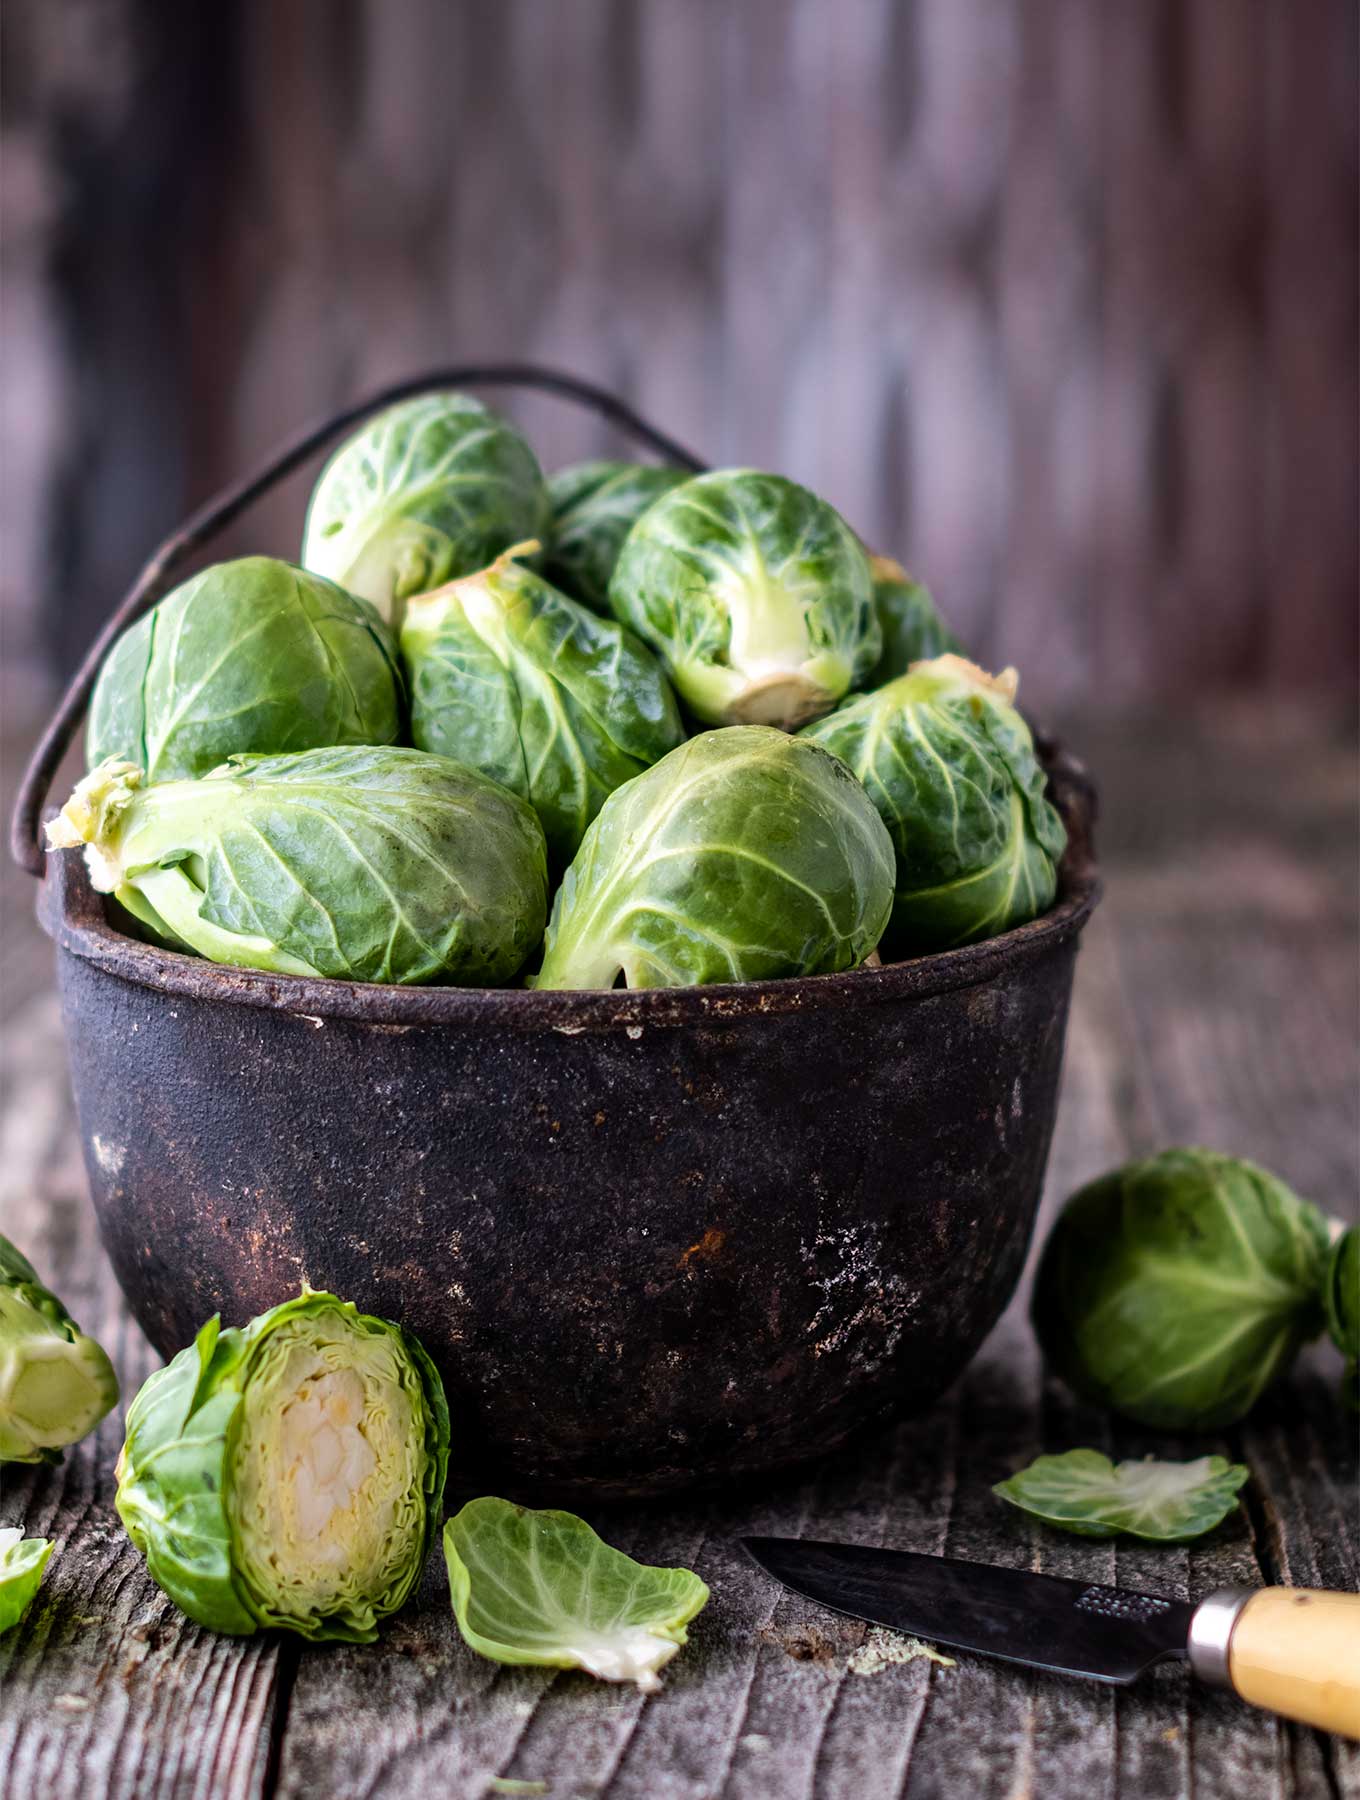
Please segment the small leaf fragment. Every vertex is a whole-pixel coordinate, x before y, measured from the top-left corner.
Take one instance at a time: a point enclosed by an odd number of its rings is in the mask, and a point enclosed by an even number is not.
[[[924,1660],[945,1668],[956,1667],[955,1659],[944,1655],[933,1645],[913,1636],[907,1636],[880,1626],[871,1628],[864,1642],[850,1658],[847,1667],[850,1673],[863,1676],[878,1674],[887,1668]]]

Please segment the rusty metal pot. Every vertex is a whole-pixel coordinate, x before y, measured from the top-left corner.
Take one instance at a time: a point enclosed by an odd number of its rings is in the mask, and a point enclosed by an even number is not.
[[[1044,918],[978,946],[842,975],[695,989],[581,994],[380,987],[231,970],[137,942],[113,929],[74,855],[51,859],[39,913],[54,941],[81,1136],[101,1233],[131,1307],[157,1349],[170,1354],[216,1309],[234,1323],[281,1300],[304,1279],[408,1324],[426,1344],[450,1387],[460,1478],[562,1496],[643,1495],[775,1468],[834,1448],[859,1426],[928,1404],[961,1371],[1009,1300],[1025,1257],[1051,1139],[1077,938],[1099,894],[1091,846],[1092,788],[1077,763],[1046,744],[1051,789],[1071,834],[1057,904]],[[50,773],[81,712],[106,641],[159,594],[210,532],[319,443],[393,396],[390,391],[305,438],[166,545],[91,656],[35,756],[15,813],[15,855],[34,868],[34,833]],[[400,391],[484,379],[485,371],[446,371]],[[671,456],[678,450],[609,402],[614,417]]]

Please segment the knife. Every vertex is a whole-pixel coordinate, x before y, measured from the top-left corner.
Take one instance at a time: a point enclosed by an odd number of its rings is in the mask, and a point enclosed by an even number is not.
[[[955,1559],[858,1545],[772,1537],[750,1537],[739,1540],[757,1564],[786,1587],[829,1609],[958,1649],[1065,1675],[1127,1685],[1160,1660],[1187,1657],[1195,1675],[1265,1709],[1320,1728],[1360,1739],[1360,1595],[1285,1587],[1221,1589],[1197,1605],[1141,1592]]]

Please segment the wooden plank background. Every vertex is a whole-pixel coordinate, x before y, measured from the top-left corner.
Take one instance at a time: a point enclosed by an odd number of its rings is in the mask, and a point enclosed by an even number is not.
[[[1351,0],[320,0],[252,0],[211,8],[136,0],[11,0],[5,9],[3,421],[7,455],[0,606],[12,670],[25,685],[69,664],[152,543],[197,501],[304,421],[382,380],[439,360],[510,355],[555,362],[613,384],[710,458],[779,467],[827,493],[872,541],[909,559],[986,662],[1017,661],[1037,702],[1351,684],[1356,660],[1356,12]],[[606,440],[553,401],[517,407],[550,465],[604,447]],[[230,547],[295,550],[306,479],[258,510]]]

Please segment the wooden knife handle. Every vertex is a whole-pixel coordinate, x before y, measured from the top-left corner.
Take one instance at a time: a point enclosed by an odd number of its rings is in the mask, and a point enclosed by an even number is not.
[[[1212,1597],[1198,1611],[1191,1631],[1190,1659],[1198,1674],[1228,1686],[1247,1702],[1321,1729],[1360,1739],[1360,1595],[1319,1590],[1276,1587],[1253,1591],[1232,1590]]]

